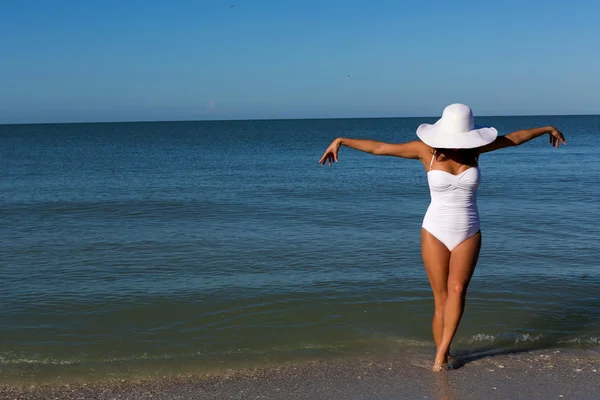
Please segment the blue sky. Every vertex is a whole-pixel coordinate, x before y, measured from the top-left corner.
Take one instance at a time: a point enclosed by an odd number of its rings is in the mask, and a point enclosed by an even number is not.
[[[5,0],[0,7],[0,123],[275,118],[414,116],[439,115],[446,104],[457,102],[469,103],[477,115],[552,114],[600,114],[600,32],[597,27],[600,5],[596,0],[414,1],[239,0],[223,1],[117,1]]]

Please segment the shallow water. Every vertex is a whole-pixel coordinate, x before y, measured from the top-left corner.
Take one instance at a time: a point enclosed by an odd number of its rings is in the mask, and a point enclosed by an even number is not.
[[[425,172],[419,162],[368,155],[344,148],[335,167],[320,167],[317,162],[329,142],[337,136],[363,137],[396,142],[411,140],[421,119],[322,120],[139,123],[0,126],[0,238],[0,377],[25,379],[56,376],[70,368],[78,378],[90,376],[103,369],[126,375],[140,368],[162,370],[188,363],[208,369],[229,365],[385,352],[392,348],[430,347],[431,294],[420,259],[419,230],[429,199]],[[553,124],[564,132],[569,145],[555,150],[542,138],[521,146],[482,156],[479,204],[484,238],[480,261],[469,290],[467,310],[456,338],[456,346],[599,347],[600,336],[599,203],[600,146],[594,139],[600,129],[600,116],[506,117],[480,119],[506,133],[519,128]]]

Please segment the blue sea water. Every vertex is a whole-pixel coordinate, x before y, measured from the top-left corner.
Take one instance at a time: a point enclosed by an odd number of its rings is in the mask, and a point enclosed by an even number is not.
[[[416,126],[434,119],[359,119],[26,125],[0,125],[0,378],[21,381],[69,375],[70,379],[182,370],[183,366],[210,369],[247,362],[263,363],[433,346],[430,330],[432,298],[420,257],[419,231],[430,198],[424,168],[419,162],[341,149],[339,163],[327,168],[316,163],[329,143],[338,136],[401,142],[414,139]],[[477,120],[497,127],[502,135],[518,129],[553,124],[563,131],[569,145],[554,150],[544,138],[481,156],[482,179],[478,195],[484,247],[469,292],[466,312],[455,340],[458,347],[598,346],[600,342],[600,188],[598,184],[600,116],[550,116],[546,117],[490,117]]]

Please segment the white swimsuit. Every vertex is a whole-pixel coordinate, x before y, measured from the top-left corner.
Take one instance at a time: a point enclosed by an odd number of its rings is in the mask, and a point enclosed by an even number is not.
[[[480,222],[477,204],[477,190],[480,179],[480,172],[477,166],[471,167],[457,175],[441,170],[431,170],[435,155],[434,151],[427,174],[430,190],[431,202],[423,221],[422,227],[443,243],[451,251],[465,240],[476,234],[480,229]]]

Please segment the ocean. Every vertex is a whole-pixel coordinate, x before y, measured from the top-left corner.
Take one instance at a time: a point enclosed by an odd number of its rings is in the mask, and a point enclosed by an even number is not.
[[[419,233],[429,199],[425,170],[419,161],[369,155],[342,147],[338,164],[324,167],[317,162],[332,139],[341,136],[396,142],[414,140],[417,125],[436,118],[391,118],[387,119],[353,119],[10,125],[0,125],[0,382],[8,383],[88,381],[109,378],[133,379],[364,355],[434,353],[431,333],[432,297],[420,256]],[[466,311],[456,336],[454,349],[600,348],[600,156],[600,116],[479,117],[478,123],[496,126],[502,135],[521,128],[554,125],[565,134],[568,145],[554,150],[545,137],[480,157],[482,179],[478,197],[484,247],[467,296]]]

